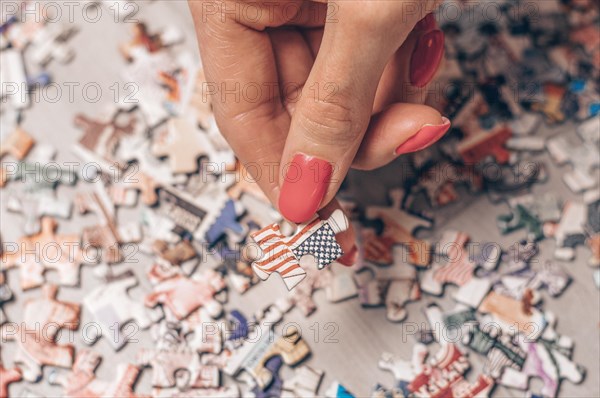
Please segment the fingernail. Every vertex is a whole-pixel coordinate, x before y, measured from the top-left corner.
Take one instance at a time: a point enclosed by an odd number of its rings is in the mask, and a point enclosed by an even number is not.
[[[327,161],[300,153],[293,157],[292,161],[287,167],[286,174],[281,189],[279,200],[279,210],[286,219],[296,223],[301,223],[310,219],[317,211],[326,193],[333,169],[331,164]]]
[[[426,33],[420,37],[413,52],[410,63],[410,76],[411,84],[417,87],[423,87],[430,82],[437,70],[444,53],[444,35],[441,30],[436,29]]]
[[[340,263],[345,266],[351,266],[355,264],[358,256],[358,249],[357,245],[354,245],[351,249],[339,258],[337,260],[338,263]]]
[[[437,125],[425,125],[413,136],[396,148],[395,153],[396,155],[405,154],[418,151],[430,146],[431,145],[436,142],[447,132],[451,125],[450,120],[443,116],[443,124]]]
[[[415,25],[414,30],[425,31],[429,31],[437,28],[437,24],[433,13],[429,13]]]

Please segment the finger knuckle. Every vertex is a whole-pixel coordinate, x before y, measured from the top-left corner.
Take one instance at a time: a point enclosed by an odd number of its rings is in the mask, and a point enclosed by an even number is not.
[[[309,105],[305,106],[303,110],[299,115],[299,122],[309,140],[327,145],[342,145],[353,140],[359,129],[355,114],[352,108],[343,102],[331,102],[319,100],[320,101],[312,101]]]

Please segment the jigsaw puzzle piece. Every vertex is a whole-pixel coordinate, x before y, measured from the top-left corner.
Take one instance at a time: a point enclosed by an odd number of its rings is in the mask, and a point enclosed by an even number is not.
[[[110,346],[116,351],[122,348],[127,342],[130,335],[134,334],[139,329],[146,329],[163,316],[161,311],[149,311],[144,304],[132,299],[128,294],[128,290],[137,285],[137,280],[133,272],[129,271],[115,277],[111,277],[107,283],[99,286],[86,295],[83,301],[84,307],[90,312],[100,328],[100,333],[84,341],[90,345],[102,336],[106,337]],[[133,333],[127,331],[131,327]],[[136,325],[129,325],[132,321]]]
[[[50,217],[66,219],[70,218],[72,207],[72,201],[63,199],[57,199],[51,191],[45,190],[38,192],[34,192],[11,196],[7,197],[7,210],[12,212],[19,213],[25,216],[24,231],[25,235],[33,235],[39,233],[41,228],[40,219],[46,216]]]
[[[79,235],[73,234],[60,235],[56,233],[58,224],[53,218],[45,217],[41,219],[41,232],[31,236],[27,236],[20,239],[14,251],[2,253],[2,266],[8,268],[19,267],[20,271],[22,289],[26,290],[41,286],[45,282],[44,273],[47,270],[57,271],[59,278],[59,284],[67,286],[76,286],[79,282],[79,270],[82,263],[88,261],[89,257],[81,248]]]
[[[385,305],[387,319],[392,322],[401,322],[409,315],[404,306],[409,302],[416,301],[422,296],[417,278],[417,272],[415,268],[406,264],[395,264],[390,267],[382,267],[378,268],[364,267],[356,273],[355,277],[358,286],[359,300],[362,306],[367,307],[374,307]]]
[[[427,229],[432,227],[432,222],[424,218],[409,213],[401,209],[401,203],[403,195],[402,190],[393,190],[389,193],[392,200],[392,206],[388,207],[375,206],[371,206],[366,209],[366,217],[369,219],[378,219],[382,221],[384,226],[381,236],[397,244],[405,246],[408,251],[408,262],[413,265],[421,267],[427,267],[430,262],[430,245],[429,241],[417,239],[414,235],[418,229],[425,228]]]
[[[68,371],[55,371],[50,374],[49,380],[51,384],[62,386],[64,396],[70,398],[79,398],[83,397],[92,398],[151,398],[148,395],[138,394],[132,391],[140,373],[140,369],[132,364],[123,363],[116,365],[116,375],[115,379],[111,381],[103,380],[96,378],[95,372],[101,360],[101,356],[92,350],[79,350],[73,368]]]
[[[79,324],[80,308],[78,304],[56,300],[57,287],[53,285],[45,285],[42,290],[42,297],[30,299],[24,303],[23,322],[19,324],[4,324],[0,330],[3,341],[16,340],[19,348],[14,360],[20,366],[24,380],[32,382],[38,381],[42,375],[42,366],[48,366],[70,368],[73,362],[74,347],[70,345],[59,345],[56,341],[61,329],[74,330],[78,328]]]
[[[225,282],[220,274],[212,270],[206,270],[196,277],[190,278],[179,275],[161,282],[154,286],[153,292],[147,295],[144,302],[146,306],[151,307],[161,304],[165,309],[169,309],[172,314],[179,320],[184,319],[193,311],[200,307],[206,308],[213,317],[219,316],[222,311],[222,304],[215,299],[215,295],[225,288]]]
[[[342,211],[338,209],[326,220],[322,220],[317,217],[305,224],[299,225],[295,234],[289,237],[283,235],[278,224],[271,225],[251,234],[251,238],[256,242],[260,250],[259,256],[253,264],[253,270],[262,280],[266,280],[273,272],[280,273],[288,290],[292,289],[306,277],[306,273],[298,261],[305,255],[312,255],[315,259],[318,269],[322,269],[343,255],[341,247],[336,240],[335,235],[348,229],[349,225],[346,217]]]
[[[513,334],[518,333],[522,333],[530,339],[535,339],[540,336],[547,324],[544,314],[531,305],[532,296],[526,294],[521,300],[517,300],[511,297],[503,295],[495,291],[490,291],[481,303],[478,309],[481,313],[489,313],[506,333]]]
[[[13,383],[19,382],[22,378],[22,375],[20,369],[16,367],[8,369],[3,366],[2,362],[0,362],[0,398],[9,398],[8,391],[8,386]]]
[[[281,398],[298,398],[312,396],[317,396],[319,387],[324,374],[322,370],[315,369],[309,366],[300,366],[294,370],[294,376],[283,380],[282,391]]]

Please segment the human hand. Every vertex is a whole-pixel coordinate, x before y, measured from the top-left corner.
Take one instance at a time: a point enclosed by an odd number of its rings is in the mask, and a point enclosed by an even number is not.
[[[443,33],[437,28],[431,12],[439,1],[367,1],[363,0],[327,1],[298,0],[260,1],[235,0],[215,1],[188,0],[197,29],[199,45],[207,81],[212,82],[213,110],[218,126],[242,163],[286,219],[299,223],[306,221],[319,210],[328,215],[338,206],[334,197],[349,168],[372,169],[383,166],[402,154],[420,150],[438,140],[448,129],[451,123],[434,109],[424,105],[423,91],[435,73],[443,55]]]

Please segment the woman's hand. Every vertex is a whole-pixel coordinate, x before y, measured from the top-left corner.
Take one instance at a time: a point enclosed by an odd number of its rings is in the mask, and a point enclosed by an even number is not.
[[[212,95],[214,113],[219,127],[238,157],[270,199],[287,219],[298,223],[306,221],[316,212],[324,208],[325,216],[337,207],[334,197],[349,168],[372,169],[385,165],[399,155],[420,150],[438,140],[449,128],[450,123],[435,110],[424,105],[426,85],[433,77],[443,56],[443,33],[438,29],[431,13],[438,1],[372,0],[311,1],[307,0],[227,0],[221,1],[189,0],[197,31],[200,50],[208,84],[206,91]]]

